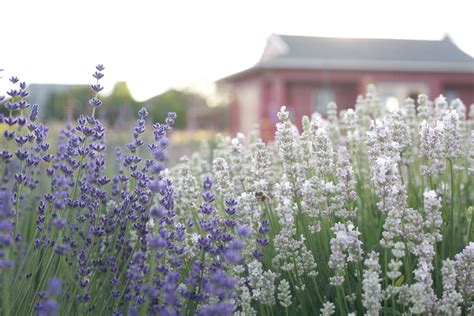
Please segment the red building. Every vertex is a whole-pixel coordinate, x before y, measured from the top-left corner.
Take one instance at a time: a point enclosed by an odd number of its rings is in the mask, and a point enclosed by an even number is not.
[[[338,109],[353,107],[357,96],[365,93],[367,84],[374,83],[384,104],[394,100],[402,101],[407,97],[415,97],[420,93],[424,93],[432,99],[442,93],[449,100],[460,97],[467,106],[474,102],[474,59],[456,46],[448,36],[440,40],[352,39],[279,35],[273,34],[269,39],[259,62],[255,66],[222,79],[216,82],[230,93],[230,127],[232,134],[238,131],[247,132],[257,124],[261,127],[264,140],[273,137],[276,114],[282,105],[286,105],[297,118],[318,111],[324,115],[327,103],[334,100],[338,105]]]

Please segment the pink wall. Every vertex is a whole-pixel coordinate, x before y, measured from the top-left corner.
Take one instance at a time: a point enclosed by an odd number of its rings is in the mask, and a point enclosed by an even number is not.
[[[461,99],[467,107],[474,103],[474,81],[472,85],[465,84],[447,83],[443,85],[443,92],[449,95],[450,92],[454,92],[457,96],[457,97]]]
[[[288,97],[287,104],[294,112],[295,117],[300,117],[304,115],[309,115],[314,112],[313,103],[313,96],[315,92],[326,87],[331,89],[334,93],[334,99],[331,101],[335,101],[339,110],[353,107],[357,96],[357,82],[326,83],[316,82],[298,82],[294,81],[287,84]]]
[[[272,139],[275,130],[276,114],[282,105],[287,105],[293,114],[295,121],[300,126],[301,116],[312,114],[312,93],[321,86],[329,86],[335,93],[335,99],[339,110],[353,107],[358,94],[365,94],[367,84],[375,82],[425,82],[429,88],[429,97],[433,99],[443,92],[454,91],[467,106],[474,103],[474,74],[465,73],[461,74],[451,73],[432,73],[365,71],[354,71],[288,70],[259,70],[242,77],[233,79],[229,83],[233,86],[237,86],[242,83],[252,80],[259,85],[261,106],[259,110],[260,122],[262,133],[262,139],[267,140]],[[233,108],[238,106],[234,101],[231,105],[231,132],[235,133],[239,125],[237,115]]]

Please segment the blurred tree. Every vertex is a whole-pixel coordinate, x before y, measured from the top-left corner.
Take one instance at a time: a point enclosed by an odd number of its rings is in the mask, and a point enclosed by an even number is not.
[[[45,105],[42,109],[45,118],[48,119],[64,120],[69,121],[77,119],[81,114],[85,115],[90,114],[90,108],[88,101],[91,96],[90,87],[83,85],[79,86],[72,86],[67,89],[67,91],[54,91],[50,93],[46,100]]]
[[[190,93],[183,91],[174,89],[170,89],[163,93],[143,103],[143,104],[148,110],[150,114],[152,120],[156,122],[163,122],[166,117],[168,112],[176,112],[177,116],[175,124],[175,128],[179,129],[183,129],[186,127],[187,119],[187,108],[190,102]]]
[[[135,117],[138,110],[138,104],[133,98],[126,82],[117,82],[115,85],[111,94],[103,99],[103,105],[98,113],[99,117],[104,121],[113,126],[122,127],[129,123],[131,119]]]
[[[104,103],[96,113],[102,122],[119,129],[129,127],[131,121],[138,117],[137,111],[143,106],[147,108],[150,114],[149,119],[154,122],[163,122],[169,112],[174,112],[178,115],[175,124],[175,128],[192,130],[201,129],[207,129],[224,130],[227,125],[227,116],[225,107],[209,107],[206,98],[198,93],[188,90],[170,89],[144,102],[134,101],[126,82],[117,82],[109,96],[100,96]],[[88,102],[93,93],[88,85],[63,85],[31,84],[32,96],[30,102],[40,104],[41,115],[43,119],[69,121],[75,120],[81,115],[90,115],[91,108]]]

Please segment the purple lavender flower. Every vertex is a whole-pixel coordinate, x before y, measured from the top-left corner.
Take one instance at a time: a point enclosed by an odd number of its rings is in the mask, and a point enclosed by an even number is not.
[[[206,290],[210,293],[218,297],[222,298],[226,297],[230,297],[235,286],[237,281],[233,278],[227,276],[221,269],[218,269],[212,273],[206,286]]]
[[[62,218],[56,218],[58,219],[53,219],[52,224],[55,225],[58,229],[62,229],[66,226],[67,222],[68,221]]]
[[[210,177],[206,177],[203,183],[203,187],[206,191],[211,189],[212,185],[212,181]]]
[[[148,116],[148,112],[146,108],[144,108],[144,107],[140,109],[138,113],[140,117],[141,118],[143,119],[147,117]]]
[[[89,100],[89,104],[94,107],[100,107],[102,105],[102,101],[99,99],[97,98],[93,98]]]
[[[13,232],[13,223],[10,219],[14,216],[13,203],[13,193],[6,191],[1,191],[0,194],[0,253],[2,254],[0,257],[0,269],[9,269],[13,267],[13,262],[6,258],[5,259],[5,254],[4,249],[9,246],[13,243],[12,230]]]
[[[105,88],[99,84],[94,84],[92,85],[91,86],[92,91],[96,93],[100,92]]]
[[[11,192],[5,191],[0,191],[0,219],[5,219],[10,217],[14,215],[13,204],[13,195]]]
[[[103,90],[103,87],[99,84],[99,80],[103,77],[103,73],[101,72],[106,68],[101,64],[100,64],[96,66],[97,71],[92,76],[96,79],[96,83],[91,85],[91,90],[95,93],[94,97],[89,100],[89,104],[93,107],[93,113],[92,117],[94,116],[95,112],[95,108],[102,106],[102,102],[99,98],[99,92]]]
[[[214,305],[204,305],[202,309],[196,314],[199,316],[221,316],[232,315],[234,310],[234,306],[231,304],[226,303],[222,302],[220,302]]]
[[[251,228],[248,225],[244,224],[242,225],[238,225],[236,229],[238,234],[242,237],[246,237],[250,235],[252,232]]]
[[[99,79],[103,78],[104,74],[100,72],[96,71],[93,75],[93,77],[97,79],[97,80],[101,80]]]
[[[237,264],[241,262],[243,259],[242,254],[241,256],[241,251],[244,247],[244,243],[237,239],[235,239],[230,242],[229,246],[224,252],[224,258],[229,262],[233,264]]]
[[[35,308],[38,313],[39,316],[54,316],[58,314],[59,306],[58,302],[52,299],[49,299],[39,304],[37,304]]]
[[[49,280],[48,285],[48,294],[51,296],[58,296],[62,294],[62,283],[61,279],[57,278],[53,278]]]
[[[147,241],[150,246],[151,247],[156,249],[157,248],[164,248],[166,245],[166,240],[160,236],[157,236],[149,235]]]

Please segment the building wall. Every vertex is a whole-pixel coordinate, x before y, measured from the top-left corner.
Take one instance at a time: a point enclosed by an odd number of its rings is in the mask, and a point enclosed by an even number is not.
[[[260,123],[260,85],[258,79],[251,79],[253,80],[244,81],[237,84],[234,89],[233,94],[234,101],[237,105],[237,110],[233,112],[238,115],[238,124],[232,132],[242,132],[247,134]]]
[[[262,139],[267,140],[272,139],[275,131],[276,113],[282,105],[286,105],[290,110],[297,125],[301,127],[301,117],[313,113],[315,109],[316,99],[327,104],[331,100],[336,102],[339,110],[353,107],[356,101],[357,95],[366,93],[367,84],[372,83],[379,87],[382,102],[386,101],[391,97],[396,97],[401,104],[405,98],[422,93],[427,94],[429,98],[434,99],[440,94],[444,94],[448,99],[459,98],[468,106],[474,102],[474,74],[394,72],[356,71],[345,71],[295,70],[269,70],[256,72],[250,76],[236,80],[232,83],[234,94],[234,112],[239,118],[231,118],[231,127],[233,120],[236,127],[231,128],[231,132],[241,131],[247,133],[257,124],[261,125]],[[317,92],[325,89],[332,91],[321,98]],[[326,104],[321,104],[319,108],[324,110]],[[328,95],[333,97],[328,100]]]
[[[315,82],[294,81],[287,84],[288,98],[288,106],[295,111],[295,115],[309,115],[316,111],[320,110],[321,114],[324,116],[325,109],[328,103],[332,101],[337,103],[339,110],[353,107],[357,96],[357,81],[352,82],[332,83],[313,81]]]
[[[458,98],[462,100],[468,108],[472,104],[474,104],[474,79],[471,85],[467,84],[451,83],[447,83],[443,85],[443,92],[449,101],[454,98]]]
[[[418,95],[421,94],[430,95],[430,86],[426,82],[420,81],[419,82],[415,81],[408,82],[406,81],[380,81],[375,83],[375,85],[380,99],[382,103],[383,110],[393,110],[389,107],[395,106],[399,106],[403,103],[406,98],[410,97],[416,100]]]
[[[298,70],[282,70],[276,71],[277,75],[281,76],[288,82],[297,81],[331,83],[357,82],[357,94],[365,94],[368,83],[399,83],[409,85],[427,84],[428,88],[427,94],[430,98],[434,99],[440,94],[447,92],[447,87],[456,87],[464,97],[464,103],[469,104],[474,103],[474,96],[472,92],[474,89],[474,73],[463,73],[407,72],[379,71],[350,71],[336,70],[332,71],[310,70]]]

